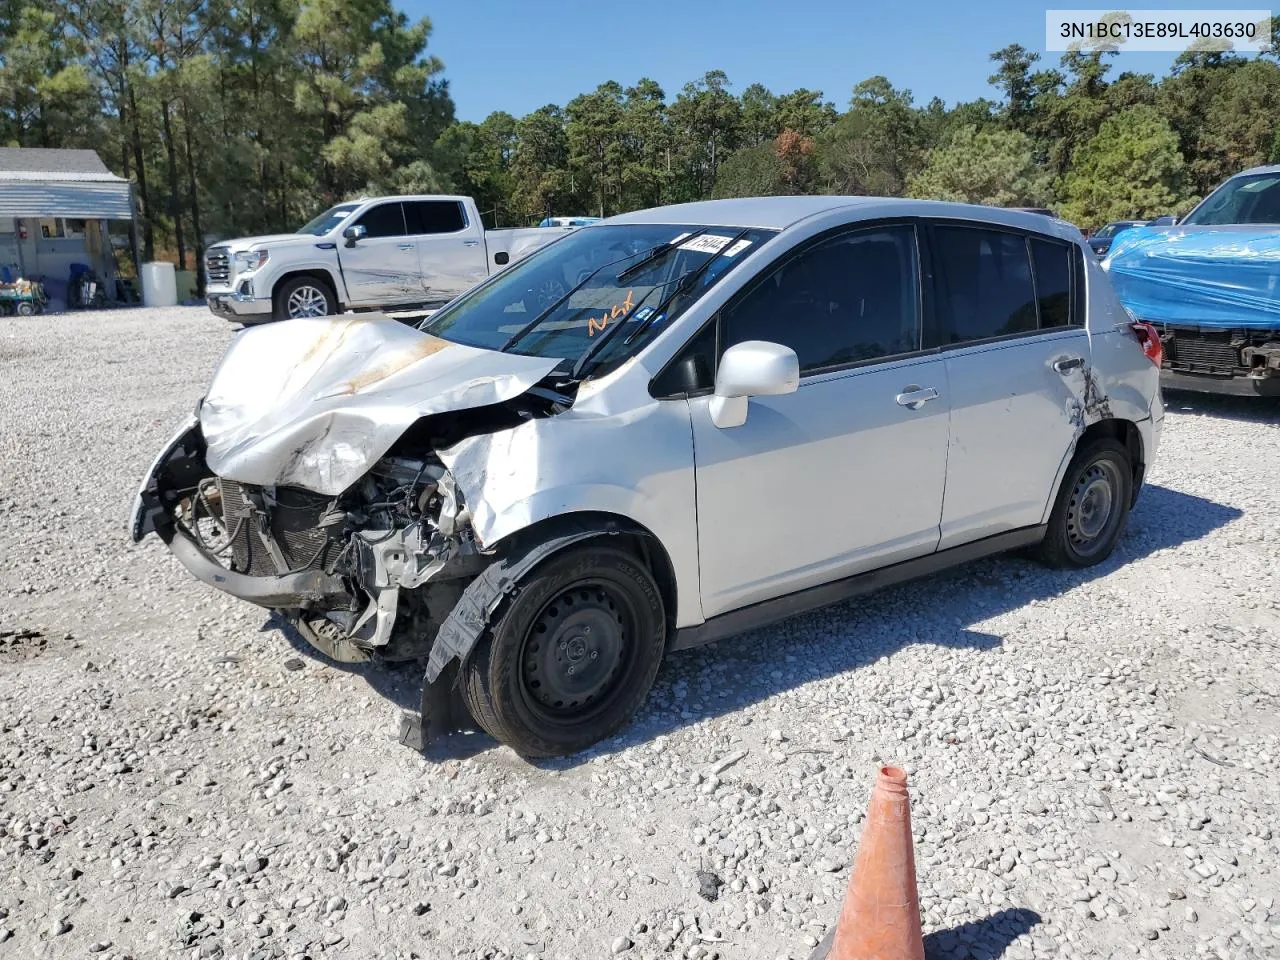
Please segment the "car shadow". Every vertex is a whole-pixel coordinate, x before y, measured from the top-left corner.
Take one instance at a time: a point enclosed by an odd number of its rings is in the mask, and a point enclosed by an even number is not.
[[[1039,914],[1029,909],[1006,908],[980,920],[967,922],[946,930],[931,933],[924,938],[926,960],[997,960],[1013,942],[1031,931],[1042,919]]]
[[[1081,570],[1049,570],[1020,553],[992,557],[928,577],[667,657],[645,705],[621,733],[571,757],[532,761],[537,767],[561,771],[695,724],[736,711],[790,689],[863,667],[914,643],[972,649],[978,654],[996,649],[1003,640],[973,626],[1032,602],[1051,599],[1148,555],[1199,539],[1243,515],[1241,510],[1158,485],[1146,485],[1114,555],[1097,566]],[[414,717],[420,708],[421,667],[411,664],[393,667],[375,662],[356,664],[335,662],[314,649],[282,618],[273,614],[262,629],[280,629],[299,654],[363,677],[373,690]],[[496,745],[487,735],[471,731],[439,739],[425,753],[430,760],[468,757]],[[412,742],[401,728],[401,742]]]
[[[1280,424],[1280,398],[1225,395],[1167,389],[1162,391],[1166,411],[1183,415],[1213,417],[1252,423]]]

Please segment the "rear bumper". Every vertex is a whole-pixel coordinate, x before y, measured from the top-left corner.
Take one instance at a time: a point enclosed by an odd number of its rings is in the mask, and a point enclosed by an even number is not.
[[[1226,377],[1185,373],[1166,370],[1161,370],[1161,384],[1164,389],[1188,391],[1225,395],[1267,397],[1280,397],[1280,376],[1259,377],[1240,376],[1236,377]]]

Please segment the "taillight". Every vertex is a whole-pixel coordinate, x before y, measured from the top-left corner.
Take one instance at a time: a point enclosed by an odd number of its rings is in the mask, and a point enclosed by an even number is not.
[[[1155,326],[1149,322],[1139,321],[1131,324],[1131,328],[1136,335],[1142,348],[1144,354],[1155,366],[1160,367],[1163,361],[1163,346],[1159,332]]]

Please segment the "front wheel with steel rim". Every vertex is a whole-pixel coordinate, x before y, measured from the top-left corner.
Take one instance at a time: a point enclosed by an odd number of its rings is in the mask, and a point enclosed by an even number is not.
[[[557,552],[522,578],[514,595],[497,612],[463,667],[462,693],[473,718],[492,735],[526,757],[571,755],[618,730],[647,697],[665,646],[665,614],[660,593],[646,565],[625,550],[586,544]]]
[[[1067,470],[1039,552],[1042,559],[1053,567],[1085,567],[1101,562],[1112,553],[1125,525],[1132,497],[1134,471],[1129,452],[1123,444],[1113,439],[1099,439],[1080,450]]]
[[[337,312],[336,298],[331,288],[323,281],[311,276],[302,276],[290,279],[281,285],[274,298],[274,318],[278,320],[327,316]]]

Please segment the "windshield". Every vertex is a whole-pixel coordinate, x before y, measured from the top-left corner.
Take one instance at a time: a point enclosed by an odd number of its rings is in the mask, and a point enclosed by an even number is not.
[[[332,207],[309,222],[298,230],[297,234],[308,234],[318,236],[327,234],[359,207],[360,203],[345,203]]]
[[[720,279],[775,233],[769,230],[693,225],[626,224],[587,227],[551,243],[422,322],[421,330],[468,345],[575,362],[592,352],[591,360],[600,366],[630,355],[684,311]]]
[[[1280,173],[1233,178],[1218,188],[1182,221],[1183,225],[1217,226],[1221,225],[1274,224],[1280,223]]]

